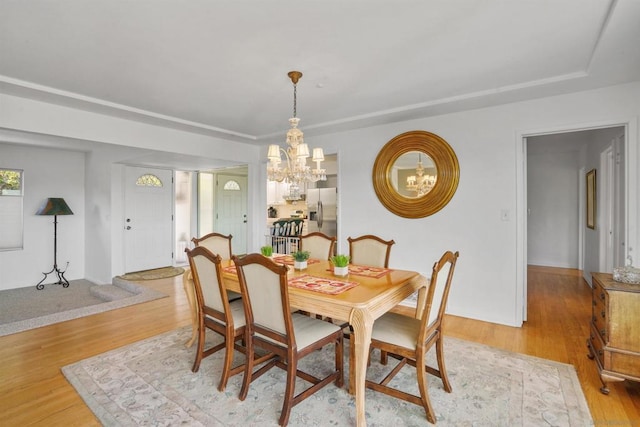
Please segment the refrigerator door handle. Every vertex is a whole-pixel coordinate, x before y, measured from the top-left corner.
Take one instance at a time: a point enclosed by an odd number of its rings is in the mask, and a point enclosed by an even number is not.
[[[317,210],[317,224],[319,229],[321,229],[323,224],[323,208],[322,201],[318,201]]]

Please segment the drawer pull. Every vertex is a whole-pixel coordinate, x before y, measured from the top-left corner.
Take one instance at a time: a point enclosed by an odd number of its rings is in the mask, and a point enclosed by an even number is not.
[[[598,354],[599,356],[603,356],[603,350],[598,350]]]
[[[605,299],[605,294],[603,293],[600,294],[600,299],[604,301]]]
[[[605,318],[606,317],[606,313],[607,312],[603,311],[601,313],[602,318]]]
[[[602,337],[605,337],[606,333],[606,330],[604,329],[603,328],[600,332],[600,333]]]

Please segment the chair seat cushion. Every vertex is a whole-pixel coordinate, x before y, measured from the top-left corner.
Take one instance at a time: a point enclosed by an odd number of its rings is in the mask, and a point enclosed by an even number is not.
[[[299,313],[292,313],[292,320],[297,350],[299,351],[319,340],[333,333],[342,329],[340,326]],[[281,347],[285,347],[285,345],[259,333],[256,333],[256,335]]]
[[[305,315],[298,313],[292,313],[293,325],[297,348],[299,351],[319,340],[337,331],[340,331],[340,327],[331,323]]]
[[[229,305],[233,322],[234,328],[237,329],[246,325],[245,313],[244,312],[243,303],[241,299],[233,300]],[[225,324],[219,320],[209,316],[207,318],[220,324]]]
[[[388,343],[415,351],[420,327],[420,320],[410,317],[391,312],[386,314],[375,320],[372,332],[372,339]]]

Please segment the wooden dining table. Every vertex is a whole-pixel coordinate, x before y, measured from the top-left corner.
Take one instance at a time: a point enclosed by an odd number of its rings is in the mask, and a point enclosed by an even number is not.
[[[306,269],[298,270],[289,265],[288,279],[292,284],[296,279],[304,275],[336,281],[349,282],[351,287],[342,293],[332,294],[290,286],[289,291],[290,304],[294,308],[328,317],[335,321],[348,322],[352,329],[350,344],[353,348],[350,354],[349,367],[349,393],[355,395],[357,426],[366,426],[365,407],[365,379],[373,324],[375,319],[387,312],[416,291],[419,291],[416,313],[420,313],[425,299],[425,291],[428,280],[417,272],[408,270],[371,268],[360,266],[350,266],[352,273],[344,277],[334,276],[329,261],[323,260],[310,260]],[[223,280],[228,290],[240,292],[238,279],[232,260],[222,260]],[[197,309],[193,295],[193,286],[190,282],[190,273],[186,270],[184,284],[193,311]],[[194,335],[197,331],[197,310],[195,314]],[[187,345],[192,345],[193,338]]]

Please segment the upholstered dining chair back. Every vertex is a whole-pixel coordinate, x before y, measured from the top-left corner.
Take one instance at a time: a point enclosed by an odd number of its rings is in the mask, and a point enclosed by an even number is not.
[[[251,310],[252,323],[274,331],[284,336],[288,335],[286,321],[291,321],[289,311],[286,266],[277,264],[259,254],[250,254],[242,258],[242,261],[248,263],[237,268],[238,275],[240,280],[242,294]],[[246,285],[246,290],[242,288]]]
[[[334,250],[336,241],[336,237],[330,237],[320,232],[313,232],[306,235],[300,236],[300,250],[310,252],[310,258],[325,260],[330,259],[334,254]]]
[[[422,316],[425,321],[422,326],[424,330],[424,339],[428,338],[429,331],[440,328],[446,309],[447,302],[455,268],[459,254],[458,252],[447,251],[441,257],[433,266],[430,281],[429,289],[427,294],[424,314]]]
[[[220,256],[213,253],[204,246],[199,246],[187,252],[197,297],[198,300],[198,293],[202,299],[202,305],[213,309],[223,313],[225,312],[225,307],[223,303],[223,294],[226,300],[226,288],[221,285],[220,270],[219,266],[221,260]]]
[[[379,267],[388,267],[391,248],[395,241],[391,240],[387,241],[377,236],[371,235],[365,235],[355,238],[348,237],[350,261],[352,264]]]
[[[213,232],[206,235],[200,238],[192,238],[192,241],[196,247],[203,246],[207,248],[211,253],[219,255],[223,259],[231,259],[232,253],[232,235],[225,235]]]

